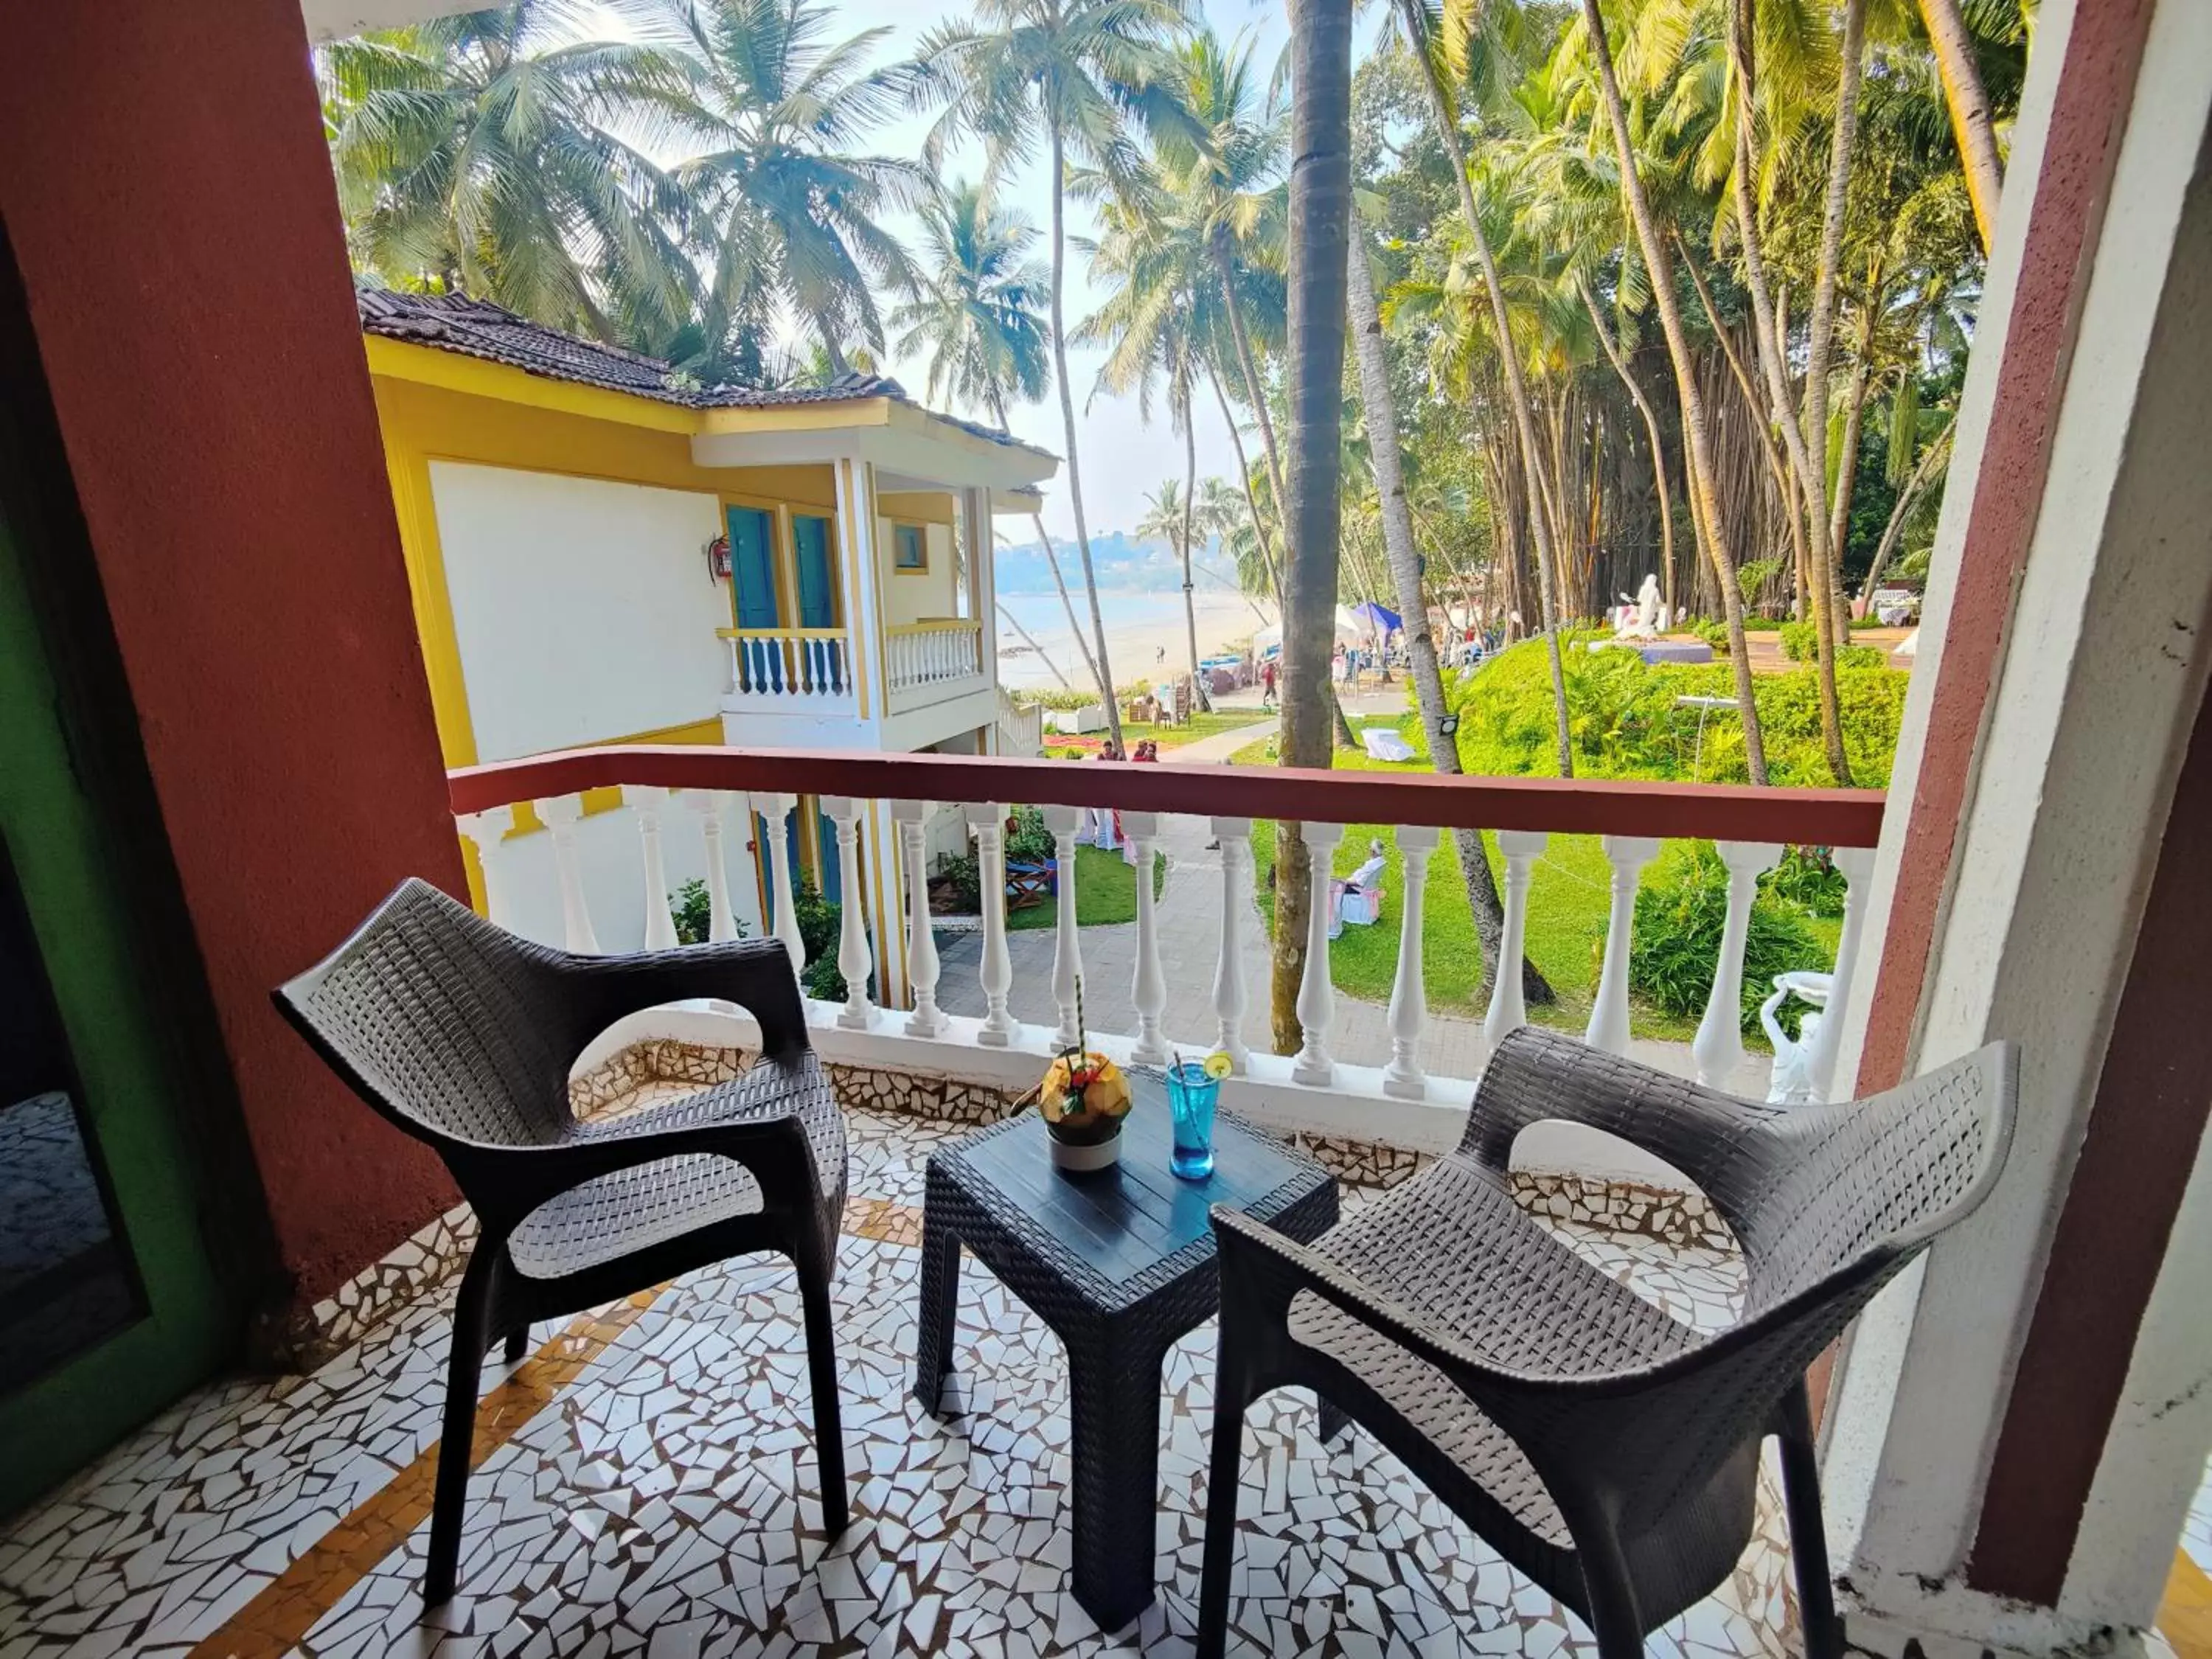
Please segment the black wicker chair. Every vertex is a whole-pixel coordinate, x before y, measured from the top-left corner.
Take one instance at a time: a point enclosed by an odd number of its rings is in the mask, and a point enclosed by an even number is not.
[[[1998,1176],[2009,1140],[2016,1066],[2011,1048],[1997,1044],[1886,1094],[1855,1103],[1781,1111],[1753,1105],[1532,1027],[1502,1042],[1480,1083],[1461,1147],[1305,1246],[1217,1206],[1223,1310],[1197,1652],[1218,1659],[1224,1645],[1238,1494],[1241,1422],[1251,1400],[1284,1384],[1311,1387],[1370,1431],[1504,1558],[1593,1626],[1604,1659],[1641,1654],[1645,1635],[1722,1584],[1750,1541],[1760,1442],[1778,1435],[1808,1659],[1838,1659],[1844,1648],[1830,1585],[1804,1370],[1879,1289],[1937,1234],[1978,1206]],[[1506,1164],[1518,1131],[1544,1119],[1590,1124],[1641,1146],[1696,1180],[1735,1232],[1748,1268],[1746,1304],[1736,1324],[1702,1335],[1596,1269],[1516,1206]]]
[[[419,880],[408,880],[326,960],[277,989],[276,1002],[328,1063],[380,1114],[437,1151],[476,1213],[481,1231],[458,1292],[424,1592],[432,1605],[453,1593],[483,1355],[504,1336],[510,1363],[522,1357],[531,1322],[578,1313],[733,1255],[773,1250],[793,1259],[803,1297],[824,1531],[842,1534],[848,1516],[829,1295],[848,1178],[845,1127],[829,1081],[809,1045],[799,989],[784,946],[773,939],[614,957],[574,957],[515,938]],[[616,1120],[579,1122],[570,1109],[567,1073],[584,1046],[619,1017],[664,1002],[699,996],[728,999],[755,1016],[763,1037],[760,1059],[738,1079]]]

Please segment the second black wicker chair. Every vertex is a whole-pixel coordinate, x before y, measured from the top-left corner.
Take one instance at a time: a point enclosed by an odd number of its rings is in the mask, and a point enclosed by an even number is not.
[[[436,1149],[473,1209],[481,1230],[457,1296],[425,1589],[427,1601],[443,1602],[454,1589],[482,1358],[503,1337],[510,1361],[521,1358],[531,1322],[575,1314],[732,1255],[769,1250],[789,1256],[797,1267],[808,1348],[823,1528],[834,1538],[848,1521],[829,1293],[846,1193],[847,1150],[843,1117],[808,1040],[796,978],[783,945],[771,939],[626,956],[580,957],[530,944],[479,918],[426,883],[408,880],[330,957],[277,990],[277,1006],[362,1098],[404,1131]],[[571,1112],[567,1075],[584,1046],[619,1018],[659,1004],[698,996],[728,999],[753,1014],[763,1033],[760,1059],[738,1079],[616,1120],[580,1122]]]
[[[1808,1659],[1841,1659],[1842,1638],[1831,1591],[1803,1371],[1875,1293],[1940,1232],[1978,1206],[1996,1178],[2008,1146],[2016,1070],[2013,1051],[1997,1044],[1871,1100],[1783,1112],[1753,1105],[1532,1027],[1504,1041],[1483,1077],[1461,1147],[1305,1246],[1217,1206],[1223,1312],[1197,1652],[1205,1659],[1224,1652],[1238,1493],[1241,1421],[1250,1401],[1279,1385],[1310,1386],[1376,1436],[1500,1555],[1593,1626],[1604,1659],[1640,1655],[1645,1635],[1722,1584],[1751,1540],[1761,1440],[1778,1435]],[[1547,1119],[1608,1130],[1664,1159],[1698,1183],[1735,1232],[1748,1273],[1741,1317],[1719,1334],[1699,1334],[1600,1271],[1519,1209],[1510,1193],[1506,1164],[1519,1130]]]

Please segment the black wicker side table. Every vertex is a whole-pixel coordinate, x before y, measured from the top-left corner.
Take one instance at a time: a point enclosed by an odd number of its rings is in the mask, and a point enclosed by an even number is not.
[[[1170,1116],[1164,1081],[1157,1073],[1131,1073],[1135,1104],[1125,1125],[1119,1166],[1092,1175],[1066,1176],[1050,1167],[1044,1123],[1033,1110],[977,1132],[933,1153],[927,1166],[916,1398],[936,1413],[952,1367],[961,1246],[965,1245],[1060,1337],[1068,1351],[1073,1492],[1073,1593],[1103,1632],[1120,1630],[1150,1604],[1153,1595],[1162,1364],[1168,1346],[1218,1311],[1218,1274],[1210,1206],[1224,1204],[1309,1243],[1338,1218],[1335,1181],[1312,1159],[1224,1113],[1217,1119],[1215,1171],[1205,1183],[1184,1182],[1170,1174]],[[1321,1425],[1325,1438],[1343,1423],[1341,1415],[1324,1404]]]

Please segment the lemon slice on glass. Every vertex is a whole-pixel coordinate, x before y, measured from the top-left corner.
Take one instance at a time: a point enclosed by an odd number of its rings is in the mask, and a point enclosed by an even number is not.
[[[1215,1050],[1206,1056],[1202,1063],[1205,1076],[1218,1082],[1227,1078],[1233,1073],[1233,1060],[1225,1050]]]

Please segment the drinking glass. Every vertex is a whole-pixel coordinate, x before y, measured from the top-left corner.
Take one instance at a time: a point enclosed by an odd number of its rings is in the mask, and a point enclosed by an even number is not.
[[[1212,1131],[1220,1084],[1197,1061],[1185,1061],[1169,1068],[1167,1084],[1173,1126],[1170,1170],[1176,1177],[1195,1182],[1209,1179],[1214,1167]]]

